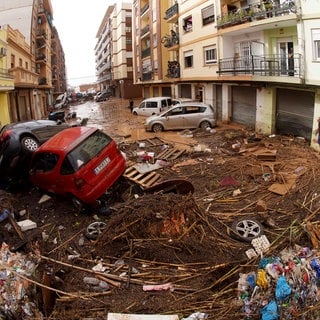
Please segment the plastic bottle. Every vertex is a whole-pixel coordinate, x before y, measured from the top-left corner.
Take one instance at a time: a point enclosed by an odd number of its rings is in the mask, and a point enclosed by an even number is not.
[[[7,219],[10,214],[9,210],[5,209],[3,209],[0,214],[0,222],[5,221],[3,220]]]

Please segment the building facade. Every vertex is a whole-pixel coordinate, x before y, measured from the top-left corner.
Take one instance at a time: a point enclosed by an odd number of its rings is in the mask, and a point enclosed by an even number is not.
[[[142,97],[141,86],[133,83],[133,61],[132,38],[132,7],[130,3],[122,3],[109,6],[103,19],[96,36],[98,40],[95,48],[97,81],[100,87],[100,91],[105,90],[111,91],[112,95],[117,97],[127,99],[134,98],[138,98]]]
[[[9,74],[7,66],[8,48],[7,35],[7,31],[0,25],[0,128],[5,124],[10,122],[9,103],[9,93],[14,90],[14,84],[13,77]]]
[[[317,119],[320,115],[319,104],[319,76],[320,35],[319,31],[320,19],[320,5],[318,0],[305,1],[301,0],[243,0],[135,0],[133,4],[134,48],[135,81],[143,86],[144,97],[170,94],[176,98],[183,97],[196,98],[204,102],[216,105],[218,109],[219,120],[224,122],[233,121],[265,134],[277,133],[304,137],[316,148],[313,132],[317,125]]]
[[[10,92],[9,97],[10,122],[44,118],[47,116],[47,107],[53,103],[55,90],[64,90],[66,83],[62,84],[62,80],[65,80],[65,75],[64,56],[57,33],[54,29],[53,24],[53,12],[50,0],[2,0],[0,3],[0,21],[7,26],[7,40],[8,44],[7,69],[14,78],[14,90]],[[57,82],[56,74],[62,74],[61,81]],[[52,43],[59,43],[52,47]],[[61,63],[56,64],[57,60]],[[53,52],[56,48],[57,52]]]

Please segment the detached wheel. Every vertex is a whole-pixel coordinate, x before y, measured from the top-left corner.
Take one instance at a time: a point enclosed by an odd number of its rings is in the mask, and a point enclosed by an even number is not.
[[[232,225],[231,227],[232,231],[232,235],[233,235],[239,240],[245,241],[246,242],[250,242],[254,239],[262,235],[263,235],[263,228],[261,224],[257,221],[253,219],[240,219],[242,220],[235,221]]]
[[[204,121],[200,123],[200,128],[204,129],[211,128],[211,125],[208,121]]]
[[[40,144],[36,139],[30,136],[28,137],[26,137],[22,138],[21,143],[21,145],[24,151],[29,152],[33,152],[37,150],[39,148]]]
[[[162,125],[157,123],[158,124],[154,124],[152,127],[152,131],[156,133],[158,132],[162,132],[164,129]]]
[[[86,232],[86,237],[89,239],[96,240],[106,227],[106,224],[103,222],[98,221],[93,223],[92,223],[87,227]]]

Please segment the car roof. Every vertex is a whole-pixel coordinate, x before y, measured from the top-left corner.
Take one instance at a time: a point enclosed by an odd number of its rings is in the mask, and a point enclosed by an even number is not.
[[[163,96],[159,97],[152,97],[144,99],[143,101],[155,101],[155,100],[157,101],[165,99],[173,99],[169,96]]]
[[[24,121],[12,123],[5,125],[6,129],[11,129],[22,128],[40,126],[44,126],[57,125],[57,122],[53,120],[33,120],[29,121]]]
[[[196,101],[191,101],[187,102],[182,102],[179,104],[174,105],[172,108],[176,107],[187,106],[203,106],[208,107],[211,105],[202,102]]]
[[[52,137],[42,145],[41,145],[37,151],[63,151],[67,152],[71,150],[76,146],[82,141],[95,132],[99,130],[98,128],[83,126],[78,126],[76,127],[71,127],[64,130],[58,133]]]

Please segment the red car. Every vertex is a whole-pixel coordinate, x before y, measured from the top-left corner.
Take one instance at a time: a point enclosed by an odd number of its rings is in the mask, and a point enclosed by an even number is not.
[[[42,145],[33,154],[29,175],[31,182],[42,190],[51,193],[64,196],[71,196],[75,204],[80,205],[94,205],[118,179],[124,173],[126,166],[126,161],[124,156],[118,148],[114,140],[99,129],[90,127],[73,127],[64,130],[51,138]]]

